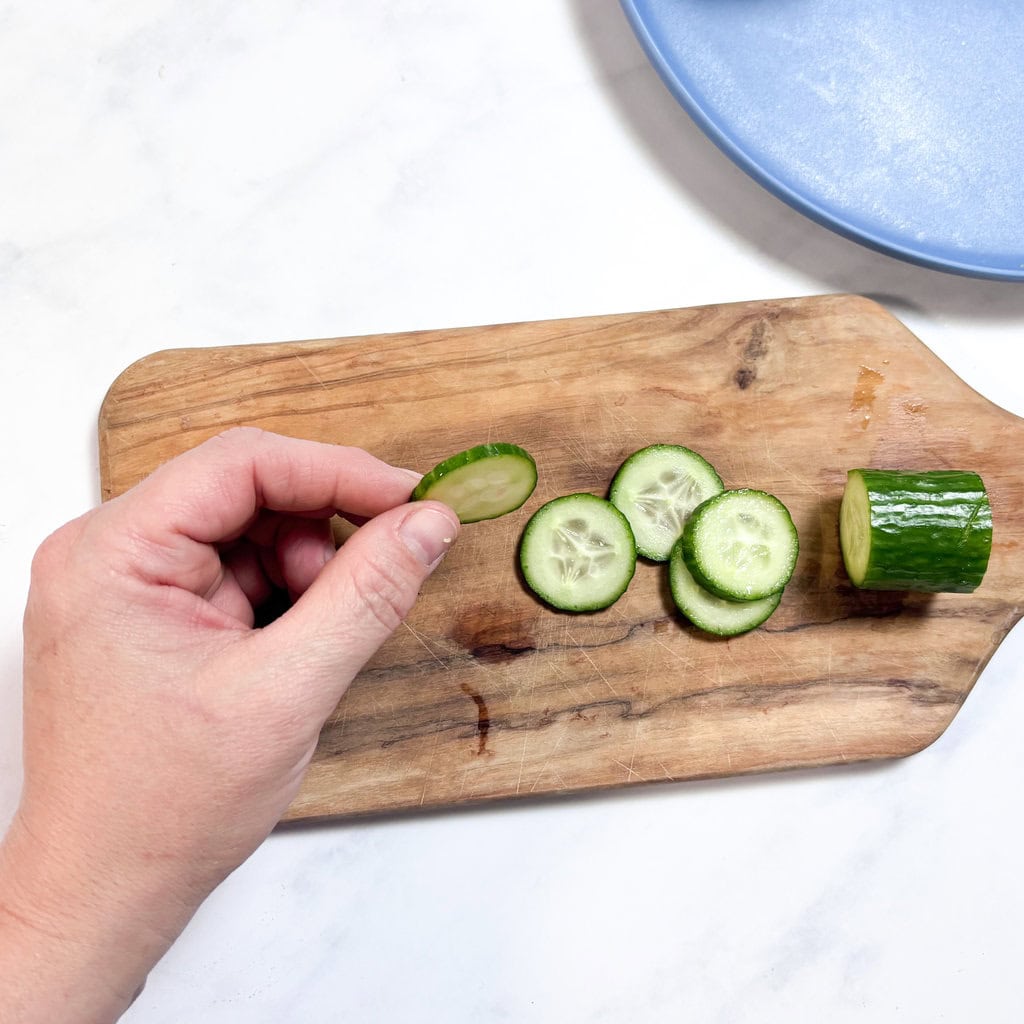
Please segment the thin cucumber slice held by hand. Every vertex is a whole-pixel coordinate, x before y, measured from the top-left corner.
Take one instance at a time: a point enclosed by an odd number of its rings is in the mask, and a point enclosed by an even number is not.
[[[920,472],[888,470],[850,469],[840,511],[840,541],[845,567],[852,583],[862,589],[968,593],[974,591],[985,576],[992,544],[992,515],[984,483],[978,473],[948,470]]]
[[[608,498],[628,518],[636,540],[638,553],[652,561],[667,562],[675,543],[682,534],[686,521],[694,509],[705,500],[723,490],[723,483],[715,470],[702,456],[687,448],[678,445],[656,444],[637,451],[624,462],[613,479]]]
[[[749,631],[765,622],[778,606],[782,595],[780,591],[758,600],[746,601],[726,600],[711,593],[698,584],[686,566],[681,540],[674,546],[669,563],[669,580],[672,597],[680,613],[701,630],[722,637],[735,636]]]
[[[433,499],[448,505],[464,524],[500,517],[521,507],[534,491],[537,481],[537,469],[533,459],[523,448],[507,443],[490,443],[474,447],[445,459],[424,476],[411,495],[411,500]]]
[[[694,510],[685,528],[682,539],[682,551],[687,567],[699,584],[717,596],[730,600],[747,601],[759,600],[782,590],[793,575],[799,549],[797,532],[786,506],[774,496],[758,489],[726,490],[708,499]]]
[[[636,546],[628,520],[610,502],[589,493],[578,493],[557,498],[540,507],[526,525],[520,544],[520,564],[526,584],[546,603],[559,610],[571,612],[596,611],[610,606],[624,593],[636,570]]]

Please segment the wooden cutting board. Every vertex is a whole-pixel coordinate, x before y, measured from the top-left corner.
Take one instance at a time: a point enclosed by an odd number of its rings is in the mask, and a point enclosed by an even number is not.
[[[361,446],[392,463],[425,471],[446,455],[484,441],[513,441],[532,451],[541,473],[538,489],[522,511],[468,528],[424,590],[409,621],[365,668],[326,725],[316,757],[288,818],[323,817],[895,757],[915,752],[936,739],[950,723],[994,650],[1021,614],[1022,422],[972,391],[886,310],[862,297],[827,296],[455,330],[156,353],[131,366],[113,383],[102,408],[99,433],[103,495],[118,495],[168,458],[234,424],[253,424],[290,435]],[[662,567],[642,563],[626,596],[605,612],[576,616],[552,612],[527,593],[516,572],[516,543],[529,514],[547,499],[579,489],[603,494],[620,462],[632,451],[654,442],[681,443],[704,453],[729,485],[774,491],[790,508],[802,542],[797,571],[776,614],[758,631],[723,642],[698,633],[674,614]],[[991,492],[995,539],[988,575],[973,596],[857,592],[846,581],[838,548],[837,517],[848,467],[978,470]]]

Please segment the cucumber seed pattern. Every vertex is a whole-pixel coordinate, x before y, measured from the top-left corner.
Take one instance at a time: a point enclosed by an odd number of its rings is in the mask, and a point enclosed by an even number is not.
[[[552,535],[551,552],[561,583],[570,584],[597,574],[616,560],[615,547],[600,533],[589,528],[585,519],[577,517],[556,525]]]
[[[744,488],[722,492],[697,507],[685,526],[682,541],[686,567],[700,586],[727,600],[751,601],[766,597],[782,590],[792,577],[799,551],[799,540],[791,516],[783,503],[767,492]]]
[[[526,525],[520,545],[520,564],[525,582],[540,598],[556,609],[574,612],[595,611],[609,606],[625,591],[635,571],[636,561],[635,539],[624,515],[610,502],[589,493],[576,493],[553,499],[537,510]]]
[[[736,514],[736,522],[730,532],[735,539],[728,543],[724,551],[725,556],[735,564],[737,571],[746,572],[752,569],[766,567],[772,558],[768,542],[771,538],[771,532],[764,523],[748,512],[741,511]]]
[[[654,480],[635,495],[634,502],[638,509],[651,519],[654,525],[675,535],[681,534],[687,517],[695,506],[703,499],[703,491],[690,474],[665,469]]]
[[[635,452],[620,466],[609,488],[609,500],[627,517],[635,537],[637,552],[652,561],[667,561],[674,544],[681,534],[690,515],[701,502],[723,490],[722,480],[714,469],[702,456],[690,449],[677,445],[655,444]]]

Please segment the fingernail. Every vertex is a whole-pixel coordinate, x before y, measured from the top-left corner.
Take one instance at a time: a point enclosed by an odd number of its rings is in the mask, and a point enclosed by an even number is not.
[[[426,566],[433,566],[447,551],[457,534],[457,526],[448,515],[434,508],[426,507],[421,509],[413,510],[402,522],[398,528],[399,537],[411,553]]]

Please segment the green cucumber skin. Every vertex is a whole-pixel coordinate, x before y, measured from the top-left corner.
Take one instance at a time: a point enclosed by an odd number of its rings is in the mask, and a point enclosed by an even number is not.
[[[693,510],[681,538],[681,549],[686,566],[696,582],[710,593],[725,600],[738,601],[763,599],[783,590],[791,578],[799,555],[799,536],[788,509],[777,497],[756,489],[742,488],[733,490],[726,490],[708,498]],[[721,586],[703,571],[695,542],[702,516],[718,502],[735,494],[759,495],[769,499],[786,515],[792,539],[792,552],[788,571],[772,590],[735,590]]]
[[[983,480],[977,473],[951,470],[920,472],[862,469],[849,471],[860,475],[866,485],[870,510],[870,553],[864,579],[855,585],[862,589],[971,593],[980,585],[988,566],[993,532],[991,510]]]
[[[701,588],[687,568],[683,550],[683,542],[681,537],[674,547],[669,559],[669,585],[674,604],[682,616],[703,632],[723,638],[741,635],[763,624],[776,610],[784,593],[780,591],[758,601],[727,601]],[[701,589],[706,597],[702,598]]]
[[[441,480],[457,469],[484,459],[504,455],[513,455],[521,457],[533,467],[533,486],[536,487],[537,479],[536,463],[532,456],[519,446],[509,443],[500,442],[478,445],[473,447],[444,460],[423,476],[410,495],[410,502],[428,499],[430,490]],[[495,519],[518,509],[528,500],[532,493],[532,489],[519,504],[502,512],[484,518]],[[480,519],[463,520],[464,523],[484,521]]]

